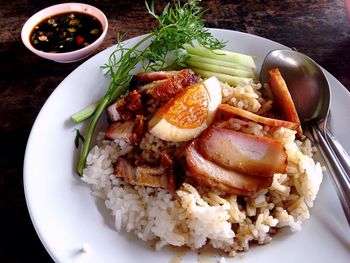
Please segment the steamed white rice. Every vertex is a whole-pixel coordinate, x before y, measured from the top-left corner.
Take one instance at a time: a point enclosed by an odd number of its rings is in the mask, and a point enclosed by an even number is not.
[[[234,119],[228,121],[229,128],[246,132],[260,136],[269,136],[281,142],[285,147],[288,158],[287,174],[274,174],[271,187],[262,190],[250,197],[222,196],[215,192],[208,192],[197,189],[185,182],[173,195],[164,189],[129,185],[121,179],[114,176],[113,162],[120,156],[126,154],[132,150],[132,145],[122,141],[111,141],[103,140],[103,132],[99,136],[99,142],[90,152],[87,159],[87,166],[84,172],[83,180],[91,185],[93,195],[104,200],[106,206],[114,217],[116,231],[133,232],[137,237],[145,241],[155,241],[157,250],[167,245],[180,246],[187,246],[193,249],[197,249],[208,243],[228,253],[229,256],[234,256],[237,251],[247,251],[252,241],[262,245],[272,240],[271,234],[275,233],[277,228],[288,227],[292,231],[300,230],[302,222],[310,217],[309,209],[313,206],[322,178],[322,170],[319,163],[315,163],[312,157],[315,150],[308,139],[304,137],[299,140],[295,140],[295,132],[286,128],[282,128],[272,131],[268,128],[255,123]],[[233,87],[223,84],[223,100],[227,103],[254,112],[266,111],[272,106],[270,101],[262,99],[260,89],[262,85],[256,84]],[[141,144],[144,149],[143,158],[151,158],[164,149],[166,143],[148,133]]]

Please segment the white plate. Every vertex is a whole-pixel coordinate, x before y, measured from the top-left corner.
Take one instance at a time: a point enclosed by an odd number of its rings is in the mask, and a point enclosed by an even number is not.
[[[104,206],[103,202],[91,197],[89,186],[82,182],[75,172],[75,168],[78,154],[74,146],[75,128],[81,128],[81,126],[76,127],[70,123],[69,116],[101,97],[109,83],[99,67],[106,62],[112,49],[107,49],[88,60],[69,75],[55,90],[44,105],[35,122],[28,141],[24,164],[24,185],[27,204],[34,226],[42,242],[53,259],[57,262],[166,262],[176,257],[176,253],[167,249],[156,252],[146,244],[125,233],[119,233],[114,230],[112,217]],[[311,218],[304,223],[301,231],[296,233],[285,231],[276,235],[272,243],[265,246],[253,247],[248,253],[238,254],[239,262],[311,262],[349,262],[350,254],[350,232],[334,189],[327,175],[322,183],[318,197],[311,211]],[[350,95],[340,82],[326,72],[332,91],[332,112],[335,134],[348,152],[350,152],[350,141],[347,136],[350,128]],[[270,50],[278,48],[285,48],[285,46],[269,40],[248,34],[225,30],[215,29],[211,32],[220,39],[227,40],[227,49],[260,56],[259,63]],[[197,262],[197,254],[193,252],[185,255],[182,262]],[[88,253],[80,253],[84,242],[90,247]],[[127,41],[131,45],[136,42],[139,38]]]

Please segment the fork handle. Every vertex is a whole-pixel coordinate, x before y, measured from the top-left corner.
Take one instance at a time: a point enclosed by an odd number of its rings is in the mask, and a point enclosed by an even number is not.
[[[322,132],[316,125],[310,127],[312,134],[314,138],[317,142],[321,153],[326,163],[327,168],[329,169],[333,184],[336,188],[345,216],[350,227],[350,177],[348,177],[331,148],[325,136],[325,132]]]
[[[342,166],[349,178],[350,178],[350,158],[346,151],[345,150],[339,142],[330,132],[331,131],[326,130],[326,136],[327,140]]]

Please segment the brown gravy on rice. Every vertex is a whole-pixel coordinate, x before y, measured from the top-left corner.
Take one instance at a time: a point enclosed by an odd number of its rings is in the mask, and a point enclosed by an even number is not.
[[[121,157],[133,163],[155,165],[160,163],[162,152],[171,156],[180,155],[187,143],[181,142],[168,142],[154,136],[145,129],[135,137],[108,139],[103,131],[98,136],[98,144],[91,149],[87,159],[87,165],[82,179],[90,185],[94,196],[102,198],[114,217],[117,231],[131,232],[144,241],[153,241],[157,250],[167,245],[178,246],[186,246],[192,249],[198,249],[207,244],[223,251],[229,256],[233,256],[240,251],[247,251],[251,243],[262,244],[269,243],[277,229],[288,226],[292,232],[299,230],[303,221],[310,217],[309,210],[312,206],[322,180],[322,167],[312,159],[315,149],[304,135],[296,136],[296,131],[281,127],[277,128],[238,118],[230,118],[222,120],[215,120],[215,126],[261,137],[268,137],[283,144],[287,159],[286,173],[273,173],[271,186],[261,189],[250,195],[243,196],[225,193],[203,186],[197,185],[195,181],[186,178],[187,171],[179,167],[175,168],[177,182],[176,190],[172,192],[162,188],[134,185],[115,175],[116,160]],[[222,102],[223,103],[264,116],[270,112],[272,101],[262,96],[262,85],[256,82],[233,87],[221,82]],[[143,114],[145,124],[164,101],[159,100],[142,101],[143,107],[138,113]],[[136,83],[147,90],[151,84]],[[123,114],[128,114],[125,107]],[[130,116],[131,121],[136,116]],[[135,103],[136,99],[129,103]],[[180,160],[176,165],[180,166]]]

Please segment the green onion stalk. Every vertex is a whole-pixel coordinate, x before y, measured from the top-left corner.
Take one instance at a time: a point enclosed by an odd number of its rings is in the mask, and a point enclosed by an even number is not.
[[[86,160],[90,146],[91,142],[92,136],[94,132],[97,122],[104,110],[110,102],[116,99],[126,92],[127,88],[128,77],[123,81],[123,77],[124,72],[128,72],[134,68],[139,61],[136,59],[132,59],[131,63],[121,64],[114,75],[112,80],[106,93],[102,100],[98,105],[91,120],[86,134],[84,138],[84,141],[82,146],[80,158],[78,164],[77,171],[79,175],[82,175],[86,164]],[[131,57],[133,52],[142,44],[152,37],[155,34],[150,34],[139,42],[131,49],[128,50],[124,58]],[[123,83],[125,85],[119,85]],[[111,54],[114,55],[115,53]]]

